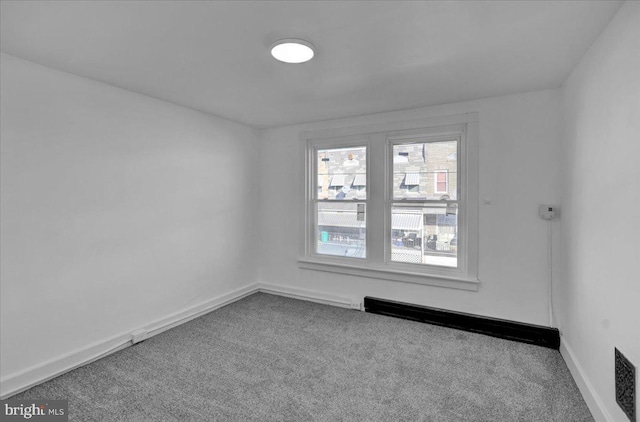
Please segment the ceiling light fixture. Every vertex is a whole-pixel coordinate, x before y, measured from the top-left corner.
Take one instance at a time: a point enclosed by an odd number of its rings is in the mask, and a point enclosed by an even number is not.
[[[271,47],[271,53],[274,58],[282,62],[295,64],[307,62],[314,57],[314,46],[305,40],[289,38],[291,39],[282,39],[273,43]]]

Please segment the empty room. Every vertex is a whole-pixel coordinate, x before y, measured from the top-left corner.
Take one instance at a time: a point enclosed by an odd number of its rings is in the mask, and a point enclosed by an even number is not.
[[[0,224],[0,419],[8,421],[463,421],[636,422],[640,357],[640,165],[640,1],[114,1],[0,0]]]

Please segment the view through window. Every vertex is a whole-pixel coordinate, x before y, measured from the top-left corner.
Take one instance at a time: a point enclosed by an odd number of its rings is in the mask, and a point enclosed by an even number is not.
[[[366,258],[366,214],[367,186],[366,147],[348,147],[350,148],[320,149],[316,153],[317,184],[315,205],[316,250],[317,254],[362,258]]]
[[[392,185],[393,197],[391,207],[391,261],[449,267],[458,267],[458,250],[457,246],[458,234],[458,185],[457,181],[458,169],[457,151],[459,142],[455,139],[442,141],[401,143],[393,144],[392,149],[393,158]]]

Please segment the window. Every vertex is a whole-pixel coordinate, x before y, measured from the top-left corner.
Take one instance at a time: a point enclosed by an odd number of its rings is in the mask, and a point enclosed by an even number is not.
[[[477,290],[477,174],[477,113],[458,116],[303,133],[306,175],[305,216],[302,225],[304,255],[299,258],[300,265],[304,268],[377,278],[473,290]]]
[[[443,171],[441,170],[435,172],[435,193],[448,193],[448,172],[447,170]]]

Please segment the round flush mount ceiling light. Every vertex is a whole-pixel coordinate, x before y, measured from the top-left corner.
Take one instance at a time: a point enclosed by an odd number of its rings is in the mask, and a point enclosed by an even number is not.
[[[273,43],[271,47],[271,53],[274,58],[282,62],[295,64],[307,62],[314,57],[314,46],[310,43],[304,40],[290,38],[288,39],[282,39]]]

